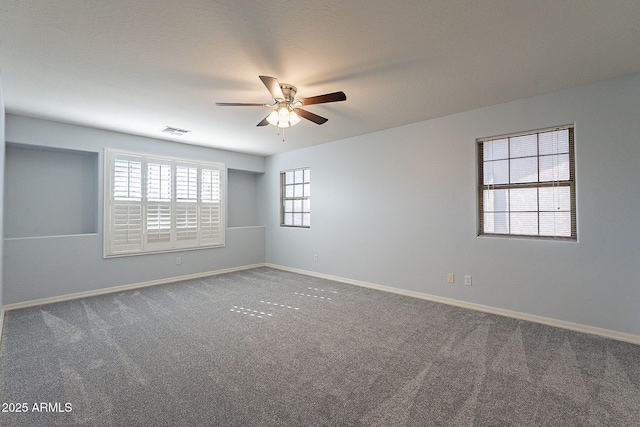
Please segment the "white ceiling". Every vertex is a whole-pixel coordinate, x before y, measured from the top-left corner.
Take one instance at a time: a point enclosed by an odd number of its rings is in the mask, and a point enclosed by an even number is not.
[[[266,155],[322,143],[544,93],[640,71],[640,0],[395,0],[216,0],[0,0],[0,72],[8,112],[217,148]],[[297,86],[299,98],[343,90],[347,95],[347,102],[310,106],[306,109],[330,120],[321,126],[308,121],[286,130],[284,143],[273,126],[255,127],[270,111],[262,107],[215,107],[215,102],[268,103],[272,99],[257,76],[268,75]],[[166,125],[192,131],[181,137],[159,133]]]

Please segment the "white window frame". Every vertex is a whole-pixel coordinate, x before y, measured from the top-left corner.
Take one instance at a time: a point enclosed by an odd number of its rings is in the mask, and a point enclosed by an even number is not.
[[[225,206],[226,184],[226,165],[219,163],[157,156],[148,154],[105,149],[104,232],[104,245],[103,254],[104,258],[217,247],[225,247],[226,210]],[[117,180],[115,170],[116,162],[120,166]]]
[[[577,228],[574,129],[573,124],[537,130],[477,139],[478,161],[478,236],[490,236],[577,241]],[[566,149],[564,140],[559,136],[567,130]]]
[[[280,227],[306,228],[310,228],[311,224],[310,219],[311,212],[310,207],[310,167],[303,167],[280,172],[280,178],[281,205]]]

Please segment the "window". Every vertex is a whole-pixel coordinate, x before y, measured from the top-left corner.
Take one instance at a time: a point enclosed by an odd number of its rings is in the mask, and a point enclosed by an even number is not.
[[[106,151],[107,165],[105,169],[107,173],[105,196],[105,257],[219,246],[224,246],[224,215],[223,200],[225,168],[223,164],[163,158],[141,154]]]
[[[303,168],[281,172],[281,226],[300,227],[310,227],[310,168]]]
[[[574,130],[572,125],[505,136],[478,139],[478,164],[479,235],[519,236],[573,240],[577,240],[575,182],[574,141]]]

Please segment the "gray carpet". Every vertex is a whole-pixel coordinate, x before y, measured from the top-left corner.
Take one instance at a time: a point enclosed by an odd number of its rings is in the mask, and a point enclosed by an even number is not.
[[[257,269],[7,312],[0,354],[0,400],[8,411],[10,403],[27,403],[27,413],[0,412],[1,426],[508,426],[640,426],[640,346],[340,283],[267,268]]]

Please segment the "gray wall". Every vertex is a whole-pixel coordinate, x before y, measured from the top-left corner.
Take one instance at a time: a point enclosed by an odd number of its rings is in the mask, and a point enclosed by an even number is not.
[[[257,217],[258,213],[258,206],[256,205],[257,197],[257,182],[259,175],[254,173],[250,173],[234,170],[228,170],[228,206],[227,210],[228,214],[228,223],[229,227],[235,227],[256,226],[258,223]]]
[[[6,165],[7,181],[23,187],[8,189],[4,236],[4,305],[117,286],[184,276],[265,262],[265,227],[227,228],[226,247],[107,259],[103,259],[103,156],[105,147],[160,155],[225,163],[228,168],[254,174],[263,174],[265,159],[261,157],[176,143],[8,114],[6,118],[6,140],[10,147]],[[251,181],[242,180],[237,186],[234,172],[229,179],[227,208],[231,211],[257,211],[255,184],[251,190]],[[56,197],[49,194],[57,185],[70,184],[83,179],[90,182],[77,183],[69,194]],[[54,185],[47,190],[35,189],[38,179],[28,175],[44,172]],[[19,212],[31,209],[41,211],[48,208],[47,215],[42,216],[40,212],[27,212],[21,220]],[[254,196],[233,196],[229,193],[237,188]],[[242,217],[242,222],[256,223],[255,218]],[[67,209],[82,211],[82,215],[70,214]],[[176,265],[176,256],[181,258],[181,265]]]
[[[6,228],[5,238],[97,233],[98,177],[98,153],[92,153],[66,150],[42,149],[33,146],[8,144],[6,149],[5,196],[9,202],[4,217]]]
[[[352,279],[601,328],[640,335],[640,243],[640,74],[472,111],[272,156],[267,159],[265,175],[259,179],[260,223],[267,227],[267,262]],[[483,137],[575,123],[578,231],[579,242],[477,237],[476,162],[475,138]],[[312,223],[311,229],[279,228],[279,171],[305,166],[311,167]],[[456,284],[447,284],[446,273],[456,273]],[[464,286],[464,274],[473,276],[473,287]]]

